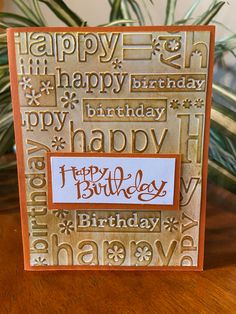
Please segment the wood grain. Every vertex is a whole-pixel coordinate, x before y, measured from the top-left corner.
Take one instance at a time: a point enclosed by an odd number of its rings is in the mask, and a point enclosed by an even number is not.
[[[24,314],[41,313],[53,314],[68,313],[183,313],[236,313],[236,247],[235,243],[236,227],[235,195],[211,184],[208,189],[207,220],[205,262],[205,272],[116,272],[112,271],[44,272],[29,272],[23,271],[23,257],[16,173],[15,169],[0,172],[0,253],[0,313]]]

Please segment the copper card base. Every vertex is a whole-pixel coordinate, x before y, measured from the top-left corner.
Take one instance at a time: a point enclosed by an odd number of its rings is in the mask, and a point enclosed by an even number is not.
[[[21,28],[8,30],[9,55],[20,193],[25,269],[30,270],[90,269],[201,270],[203,265],[207,167],[214,40],[214,26],[189,26],[180,27],[46,28]],[[181,168],[177,165],[181,158]]]

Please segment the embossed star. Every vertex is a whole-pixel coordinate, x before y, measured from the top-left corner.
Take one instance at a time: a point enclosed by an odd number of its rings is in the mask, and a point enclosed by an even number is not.
[[[65,218],[66,216],[69,212],[68,210],[57,210],[53,211],[54,215],[59,218]]]
[[[51,82],[49,80],[47,81],[41,81],[41,85],[40,90],[41,92],[45,92],[46,95],[49,95],[50,94],[50,90],[53,90],[54,88],[55,87],[51,86]]]
[[[65,143],[66,143],[63,139],[62,137],[58,137],[56,135],[52,141],[52,147],[56,149],[54,150],[58,150],[56,151],[64,149]]]
[[[19,83],[19,86],[20,84],[25,91],[27,88],[32,88],[31,79],[32,78],[24,77],[24,75]]]
[[[34,106],[39,106],[40,104],[41,103],[37,100],[43,95],[40,93],[36,93],[34,89],[32,89],[30,94],[26,94],[25,97],[29,99],[28,101],[28,105],[31,106],[36,105]]]
[[[152,41],[152,54],[155,55],[157,54],[155,53],[160,51],[160,43],[156,41],[158,40],[154,38]]]
[[[121,61],[117,58],[115,58],[115,59],[112,63],[114,69],[121,69],[122,67],[122,61]]]

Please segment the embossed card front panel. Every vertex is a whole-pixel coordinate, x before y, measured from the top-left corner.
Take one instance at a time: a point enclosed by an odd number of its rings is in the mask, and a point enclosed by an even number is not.
[[[202,269],[205,214],[205,201],[207,170],[207,158],[213,55],[214,27],[202,27],[82,28],[34,28],[10,30],[8,34],[12,92],[18,164],[25,263],[25,268],[34,270],[59,269],[144,269],[178,269],[195,270]],[[95,204],[92,208],[48,208],[49,175],[46,156],[54,153],[88,153],[129,155],[136,154],[172,155],[181,155],[180,192],[180,202],[177,210],[139,208],[101,208]]]

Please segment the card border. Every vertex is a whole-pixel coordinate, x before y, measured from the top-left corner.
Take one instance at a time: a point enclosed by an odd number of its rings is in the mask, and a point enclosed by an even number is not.
[[[186,26],[134,26],[124,27],[125,26],[105,27],[33,27],[11,28],[7,29],[8,48],[11,88],[11,94],[13,107],[14,127],[16,147],[17,166],[20,201],[20,210],[22,230],[23,249],[24,259],[24,269],[34,271],[65,270],[147,270],[158,270],[199,271],[203,270],[204,258],[205,225],[206,217],[206,204],[207,182],[208,160],[209,133],[210,129],[210,118],[213,74],[214,58],[215,25],[188,25]],[[28,221],[26,206],[25,172],[24,165],[24,154],[21,124],[20,105],[18,91],[18,84],[16,62],[16,57],[14,37],[14,33],[19,32],[35,32],[43,31],[48,32],[70,32],[74,31],[87,32],[145,32],[149,31],[158,32],[162,31],[169,32],[200,31],[206,31],[210,33],[209,55],[208,78],[206,96],[205,119],[203,155],[202,172],[202,188],[199,227],[198,262],[198,266],[152,266],[144,267],[122,266],[63,266],[30,266],[30,255]]]

